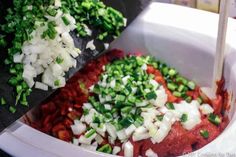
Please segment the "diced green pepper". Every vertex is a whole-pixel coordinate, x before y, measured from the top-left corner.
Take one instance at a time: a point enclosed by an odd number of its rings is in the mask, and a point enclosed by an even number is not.
[[[97,149],[97,151],[106,153],[111,154],[112,153],[112,149],[110,145],[108,144],[106,144],[101,147]]]
[[[14,106],[10,106],[9,109],[10,112],[14,114],[16,112],[16,108]]]
[[[180,119],[182,123],[183,121],[183,123],[187,121],[188,119],[188,115],[184,113],[184,115],[183,113]]]
[[[187,85],[191,90],[194,90],[196,86],[194,82],[190,81],[189,81]]]
[[[6,105],[6,101],[5,98],[1,97],[1,105]]]
[[[219,116],[212,113],[208,116],[208,120],[212,123],[216,125],[219,125],[221,122],[221,120]]]
[[[174,110],[175,108],[173,104],[174,103],[169,102],[167,104],[166,102],[166,107],[171,110]]]
[[[85,137],[88,138],[89,138],[96,133],[96,130],[94,129],[90,129],[89,131],[85,133]]]
[[[156,93],[154,91],[150,91],[152,92],[147,93],[145,97],[149,100],[154,99],[158,98],[157,97]]]
[[[207,139],[209,136],[209,132],[206,130],[200,130],[200,134],[203,138]]]

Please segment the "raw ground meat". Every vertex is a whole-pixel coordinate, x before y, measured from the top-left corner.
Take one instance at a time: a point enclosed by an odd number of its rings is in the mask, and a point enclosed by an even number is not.
[[[81,116],[83,103],[87,102],[88,96],[88,88],[99,80],[99,76],[103,71],[102,67],[115,59],[121,59],[125,54],[119,50],[114,50],[96,60],[94,60],[89,63],[69,80],[64,88],[59,89],[56,93],[42,104],[40,108],[37,121],[31,122],[30,125],[39,130],[62,140],[69,142],[72,140],[73,135],[69,125],[73,125],[73,120]],[[140,155],[145,156],[145,152],[150,148],[157,153],[159,157],[170,157],[189,153],[204,146],[216,138],[223,130],[227,125],[229,121],[228,118],[223,117],[222,113],[222,108],[226,108],[227,91],[220,90],[216,99],[210,102],[214,109],[216,114],[220,116],[222,120],[221,124],[217,126],[208,121],[207,117],[202,115],[202,122],[196,126],[196,127],[189,131],[183,128],[179,121],[174,123],[171,130],[166,138],[161,143],[153,144],[149,139],[136,142],[134,142],[130,139],[134,147],[134,156],[137,157]],[[148,66],[147,72],[155,75],[155,80],[159,83],[163,85],[168,95],[168,102],[178,102],[182,99],[176,97],[167,89],[165,81],[161,74],[161,72],[151,66]],[[187,93],[190,97],[197,98],[199,95],[199,86],[195,90]],[[209,134],[208,138],[204,139],[199,133],[201,129],[208,130]],[[82,82],[86,88],[80,87]],[[123,151],[118,154],[123,156]],[[118,141],[116,144],[121,145]],[[104,143],[108,143],[106,139]]]

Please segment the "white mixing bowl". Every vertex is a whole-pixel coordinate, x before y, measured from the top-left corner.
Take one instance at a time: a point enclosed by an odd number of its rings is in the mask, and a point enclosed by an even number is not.
[[[215,50],[218,20],[218,15],[216,14],[178,6],[153,2],[145,10],[122,34],[121,37],[111,44],[111,48],[117,48],[125,50],[127,52],[140,52],[152,55],[174,67],[182,74],[188,78],[194,80],[201,86],[210,86],[212,81],[214,57]],[[17,121],[10,127],[5,130],[0,136],[0,148],[17,157],[52,157],[56,156],[65,157],[77,157],[112,156],[103,153],[91,152],[77,146],[61,141],[36,130],[21,122]],[[236,117],[234,103],[233,103],[229,112],[230,123],[220,136],[206,146],[199,150],[187,155],[188,156],[226,156],[236,156]],[[236,95],[236,20],[230,19],[229,24],[227,40],[228,51],[226,55],[224,70],[224,76],[226,80],[226,87],[231,94]]]

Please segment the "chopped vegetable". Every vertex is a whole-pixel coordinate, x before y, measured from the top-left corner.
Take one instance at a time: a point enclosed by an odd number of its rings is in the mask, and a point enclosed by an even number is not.
[[[183,121],[183,123],[187,121],[188,119],[188,115],[186,114],[182,114],[181,118],[180,119],[182,123]]]
[[[196,85],[195,84],[194,82],[190,81],[189,81],[187,85],[191,90],[194,90]]]
[[[219,116],[212,113],[210,113],[208,117],[208,120],[212,123],[216,125],[219,125],[221,122],[221,120]]]
[[[65,25],[67,26],[71,23],[70,22],[67,18],[68,17],[63,16],[61,17]]]
[[[56,63],[60,64],[63,63],[64,59],[63,61],[63,58],[59,57],[56,58]]]
[[[162,122],[164,115],[158,115],[157,118],[160,122],[161,120]]]
[[[98,149],[97,150],[97,151],[106,153],[111,154],[112,153],[112,149],[110,145],[108,144],[106,144],[104,145]]]
[[[124,156],[127,157],[133,157],[134,149],[133,145],[129,142],[131,141],[129,141],[125,143],[124,146]]]
[[[96,133],[96,130],[94,129],[92,129],[88,131],[85,135],[86,138],[88,138],[92,136],[92,135]]]
[[[69,33],[70,31],[77,30],[81,37],[93,34],[89,27],[96,29],[99,33],[96,38],[103,40],[108,37],[118,36],[126,23],[122,14],[114,9],[105,5],[99,0],[87,0],[77,1],[55,0],[55,2],[50,0],[37,1],[18,0],[20,1],[14,1],[13,7],[8,9],[5,18],[6,23],[1,25],[0,44],[1,47],[6,47],[8,36],[14,34],[11,45],[8,49],[8,57],[4,60],[5,64],[9,66],[9,71],[13,77],[9,79],[9,84],[15,87],[17,94],[18,92],[15,105],[20,104],[24,105],[28,104],[26,98],[25,102],[21,100],[23,95],[29,96],[30,92],[28,91],[34,86],[39,89],[47,90],[48,86],[54,88],[58,88],[65,85],[65,73],[72,67],[76,67],[76,60],[73,58],[77,57],[81,50],[75,48],[73,39]],[[40,80],[43,84],[34,81],[36,77],[42,73],[42,80]],[[96,47],[92,44],[94,42],[90,42],[89,48],[95,51]],[[21,89],[21,82],[28,84],[25,89]]]
[[[174,110],[175,108],[173,104],[173,103],[168,102],[166,105],[167,108],[171,110]]]
[[[9,110],[11,113],[15,113],[16,112],[16,108],[12,106],[11,107],[10,105]]]
[[[154,99],[158,98],[157,97],[156,93],[153,91],[151,92],[150,92],[146,94],[146,98],[149,100]]]
[[[193,142],[198,143],[198,138],[192,140],[192,135],[200,135],[204,138],[208,138],[209,132],[204,130],[204,126],[209,125],[214,137],[219,134],[218,127],[210,126],[208,121],[205,121],[202,114],[206,114],[213,119],[218,120],[209,114],[215,112],[203,99],[201,105],[196,98],[199,94],[199,90],[193,90],[188,87],[188,80],[179,75],[174,69],[161,62],[157,61],[153,58],[148,56],[135,56],[129,55],[121,58],[119,53],[118,58],[113,53],[111,58],[108,53],[106,58],[106,56],[97,62],[93,61],[86,70],[79,71],[72,81],[68,81],[68,85],[59,91],[59,96],[55,95],[60,101],[50,101],[43,105],[42,110],[46,112],[45,116],[40,119],[40,126],[49,130],[53,136],[58,136],[58,130],[69,123],[68,119],[75,118],[74,123],[70,125],[71,130],[67,130],[70,138],[68,141],[85,148],[94,151],[96,150],[101,152],[117,154],[121,151],[126,156],[130,156],[144,154],[147,156],[159,156],[151,149],[147,149],[156,144],[174,148],[169,141],[174,141],[171,137],[174,132],[175,138],[179,138],[180,144],[184,134],[185,141],[189,139],[189,146],[191,147]],[[51,105],[63,105],[59,108],[55,107],[54,111],[62,118],[61,126],[57,129],[57,124],[49,127],[44,123],[51,115],[47,113],[47,107],[51,114]],[[137,144],[146,139],[152,141],[147,143],[148,145],[140,154],[136,154]],[[85,4],[85,8],[90,9],[91,5]],[[178,97],[174,96],[176,92],[180,93]],[[178,146],[182,152],[186,150]],[[23,85],[18,89],[24,89]],[[72,140],[78,137],[78,141]],[[195,89],[199,88],[195,84]],[[59,118],[55,116],[54,120]],[[197,126],[199,129],[193,129]],[[168,149],[167,155],[170,149]],[[64,139],[60,136],[59,138]]]
[[[207,139],[209,136],[209,132],[206,130],[200,130],[200,134],[203,138]]]
[[[1,105],[6,105],[6,101],[5,98],[1,97]]]

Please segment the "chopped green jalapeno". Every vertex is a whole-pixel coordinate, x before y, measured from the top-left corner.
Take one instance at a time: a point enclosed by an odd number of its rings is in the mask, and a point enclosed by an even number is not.
[[[177,97],[181,97],[183,95],[179,92],[175,91],[174,90],[173,95]]]
[[[189,81],[187,85],[191,90],[194,90],[196,86],[194,82],[190,81]]]
[[[166,102],[166,107],[171,110],[174,110],[175,108],[173,104],[173,103],[168,102],[167,104]]]
[[[11,106],[10,105],[9,110],[11,113],[15,113],[16,112],[16,108],[13,106]]]
[[[62,58],[58,57],[56,59],[56,63],[59,64],[63,63],[64,60]]]
[[[159,121],[162,121],[164,117],[164,115],[158,115],[157,118]]]
[[[96,130],[94,129],[90,129],[90,130],[86,132],[85,136],[86,138],[90,138],[92,136],[96,133]]]
[[[177,74],[176,70],[172,69],[170,69],[168,73],[170,76],[173,76]]]
[[[157,97],[156,93],[153,91],[151,92],[150,92],[146,94],[146,98],[149,100],[154,99],[158,98]]]
[[[97,149],[97,151],[106,153],[111,154],[112,152],[112,147],[108,144],[106,144],[101,147]]]
[[[120,120],[119,124],[123,127],[126,128],[132,124],[133,122],[134,124],[134,119],[130,116],[128,116],[126,117],[121,120]]]
[[[1,97],[1,101],[0,99],[1,103],[1,105],[6,105],[6,101],[5,98]]]
[[[219,125],[221,122],[221,120],[219,116],[212,113],[210,113],[209,117],[208,115],[208,120],[212,123],[216,125]]]
[[[167,85],[168,89],[171,89],[169,90],[173,91],[178,87],[173,83],[168,83]]]
[[[67,17],[63,16],[61,17],[63,21],[66,26],[70,24],[70,22]]]
[[[188,119],[188,115],[186,114],[182,114],[181,118],[180,119],[182,123],[183,121],[183,123],[187,121]]]
[[[209,136],[209,132],[206,130],[200,130],[200,134],[203,138],[207,139]]]
[[[59,86],[60,84],[60,80],[55,80],[54,83],[55,86]]]

